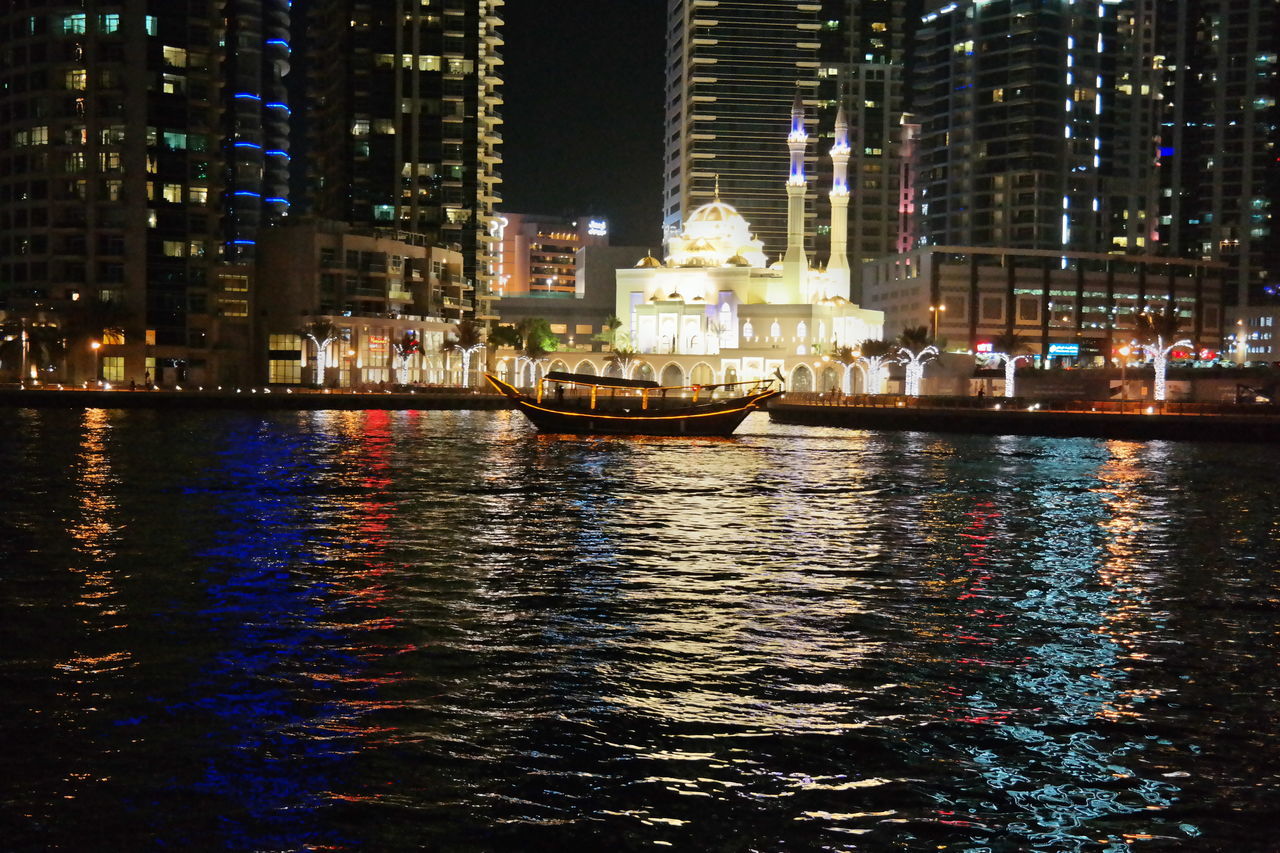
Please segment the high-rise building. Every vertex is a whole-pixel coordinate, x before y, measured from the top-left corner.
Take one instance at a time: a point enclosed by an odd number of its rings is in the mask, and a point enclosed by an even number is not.
[[[919,18],[908,13],[918,4],[904,0],[869,2],[862,0],[824,0],[820,16],[820,64],[818,68],[818,185],[827,185],[832,161],[826,157],[834,140],[836,115],[840,107],[846,111],[850,137],[847,254],[855,271],[863,263],[908,248],[913,240],[903,234],[912,221],[907,217],[910,191],[904,136],[910,126],[903,123],[908,103],[904,75],[912,28]],[[817,194],[817,221],[834,223],[828,195]],[[818,254],[825,254],[830,241],[829,226],[817,227]],[[855,302],[859,288],[854,280]]]
[[[1160,129],[1160,171],[1164,188],[1159,237],[1169,253],[1184,257],[1220,260],[1227,262],[1227,302],[1240,306],[1276,303],[1280,282],[1280,242],[1276,216],[1280,213],[1280,4],[1273,0],[1170,0],[1159,3],[1158,49],[1164,74],[1164,106]],[[1271,316],[1244,311],[1242,318]],[[1257,331],[1242,330],[1247,338]],[[1256,334],[1270,334],[1269,327]]]
[[[308,153],[309,212],[328,219],[422,234],[430,241],[459,246],[464,259],[464,276],[473,282],[479,317],[494,317],[491,305],[494,273],[499,133],[500,8],[505,0],[441,0],[429,3],[392,4],[365,0],[314,0],[307,19],[308,73],[305,83],[309,128]]]
[[[1155,231],[1156,81],[1150,49],[1150,2],[1086,0],[1070,3],[1043,3],[1030,0],[964,0],[932,4],[922,19],[914,71],[914,114],[921,127],[917,160],[922,241],[931,245],[986,246],[1088,252],[1149,252]]]
[[[0,291],[25,291],[58,303],[74,364],[91,338],[101,345],[96,362],[105,378],[125,379],[210,370],[214,338],[248,320],[247,301],[236,283],[235,310],[220,317],[217,263],[248,260],[259,227],[283,216],[288,203],[283,161],[289,116],[280,81],[288,66],[289,0],[190,0],[176,5],[117,2],[71,4],[21,0],[0,8]]]
[[[789,111],[799,85],[806,101],[814,103],[817,76],[820,28],[817,3],[763,3],[758,0],[668,0],[664,225],[667,234],[676,233],[693,210],[717,197],[716,186],[724,197],[731,198],[771,253],[779,253],[787,243],[786,201],[777,191],[777,175],[786,173],[791,155],[785,143]],[[818,152],[809,150],[805,161],[816,164]]]

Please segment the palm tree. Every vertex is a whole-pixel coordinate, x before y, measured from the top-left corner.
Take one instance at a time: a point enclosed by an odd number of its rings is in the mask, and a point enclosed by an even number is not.
[[[398,363],[398,383],[402,385],[407,384],[407,365],[410,358],[421,353],[421,344],[414,332],[406,331],[398,342],[394,343],[394,348]]]
[[[836,345],[831,354],[832,360],[843,367],[840,389],[846,392],[851,391],[851,386],[848,375],[858,361],[858,354],[853,347],[846,345]]]
[[[924,363],[938,355],[938,348],[930,343],[931,339],[928,327],[924,326],[905,327],[897,339],[898,360],[905,366],[904,385],[904,394],[908,396],[919,396]]]
[[[299,335],[313,343],[315,351],[314,360],[314,385],[321,388],[324,384],[324,371],[327,351],[331,345],[339,339],[340,331],[337,326],[328,320],[315,320],[303,326],[299,331]]]
[[[1016,364],[1019,359],[1025,358],[1029,359],[1033,356],[1028,352],[1029,347],[1024,338],[1016,333],[997,335],[993,339],[993,351],[987,355],[988,363],[1004,364],[1004,396],[1008,398],[1015,397]]]
[[[610,314],[605,319],[602,325],[602,331],[596,336],[596,340],[600,341],[612,349],[617,342],[617,338],[619,334],[618,330],[622,327],[623,321],[614,314]]]
[[[606,357],[606,364],[616,365],[622,379],[630,379],[633,370],[638,361],[638,353],[635,349],[625,346],[615,346],[609,356]]]
[[[1139,344],[1146,355],[1152,359],[1154,376],[1153,399],[1159,402],[1165,401],[1167,393],[1166,378],[1168,356],[1173,349],[1180,347],[1193,347],[1192,341],[1184,338],[1175,340],[1180,330],[1181,320],[1175,308],[1158,313],[1145,311],[1135,317],[1135,331]]]
[[[470,362],[473,354],[485,346],[483,335],[483,326],[474,319],[466,318],[458,322],[453,328],[454,336],[447,336],[442,346],[442,351],[447,352],[455,350],[461,353],[462,359],[463,386],[470,388]]]
[[[532,384],[538,380],[538,366],[545,356],[559,348],[559,339],[551,332],[549,324],[544,318],[535,317],[522,320],[516,325],[516,330],[520,333],[522,340],[520,351],[523,358],[528,360],[532,373],[530,380]]]
[[[887,366],[896,350],[894,345],[882,340],[870,339],[861,342],[857,349],[856,363],[864,370],[866,394],[883,394],[887,371]]]

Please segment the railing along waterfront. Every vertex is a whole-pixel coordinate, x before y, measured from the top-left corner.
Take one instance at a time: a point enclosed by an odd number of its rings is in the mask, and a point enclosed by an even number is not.
[[[1087,414],[1092,413],[1150,415],[1254,415],[1275,417],[1280,416],[1280,406],[1271,404],[1214,402],[1129,400],[1125,401],[1107,400],[1102,401],[1058,398],[925,396],[846,394],[838,392],[789,392],[778,401],[785,404],[853,408],[897,408],[1009,411],[1032,411]]]

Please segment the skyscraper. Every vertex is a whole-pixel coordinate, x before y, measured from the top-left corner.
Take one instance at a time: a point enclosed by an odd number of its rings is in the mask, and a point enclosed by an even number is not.
[[[29,0],[4,5],[0,22],[0,291],[23,291],[63,303],[73,363],[90,336],[102,343],[100,366],[107,379],[207,369],[217,326],[248,321],[247,296],[239,284],[226,312],[212,268],[221,260],[245,260],[261,226],[282,216],[288,204],[283,162],[288,113],[279,83],[288,66],[289,0],[198,0],[149,8],[141,3],[58,4]]]
[[[838,108],[845,108],[850,134],[847,253],[855,272],[861,263],[899,251],[903,242],[905,192],[909,192],[904,147],[904,116],[908,103],[904,74],[913,25],[919,18],[908,13],[918,4],[901,0],[868,3],[863,0],[824,0],[820,14],[820,64],[818,68],[818,184],[825,187],[832,163],[826,156],[834,141]],[[817,194],[817,221],[835,223],[827,194]],[[819,255],[825,254],[829,229],[818,226]]]
[[[792,104],[799,85],[806,101],[813,101],[817,83],[819,39],[818,4],[801,3],[763,3],[758,0],[668,0],[664,228],[672,234],[695,208],[715,198],[717,179],[721,196],[730,200],[754,228],[770,254],[780,254],[787,243],[786,204],[777,191],[778,175],[786,174],[791,154],[784,143]],[[804,157],[815,164],[819,153],[811,148]]]
[[[1031,0],[964,0],[926,11],[920,32],[914,80],[916,102],[913,110],[921,126],[918,161],[922,237],[932,245],[994,246],[1087,252],[1148,251],[1155,231],[1156,81],[1149,49],[1150,3],[1087,0],[1071,3],[1042,3]]]
[[[1160,226],[1161,240],[1171,254],[1187,257],[1227,261],[1226,301],[1239,305],[1280,302],[1280,248],[1276,218],[1280,205],[1280,8],[1275,0],[1171,0],[1160,4],[1158,47],[1164,73],[1164,105],[1159,132],[1163,204]]]
[[[309,210],[324,218],[421,234],[431,241],[461,246],[465,276],[475,282],[478,314],[493,317],[488,304],[492,291],[499,154],[499,124],[500,8],[505,0],[445,0],[429,3],[390,4],[365,0],[315,0],[308,17],[309,72],[305,82],[309,127]]]

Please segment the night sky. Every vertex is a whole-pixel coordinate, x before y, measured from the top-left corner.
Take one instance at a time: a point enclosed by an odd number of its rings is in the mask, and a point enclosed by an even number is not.
[[[503,95],[501,211],[565,215],[602,215],[610,220],[612,245],[644,245],[660,243],[665,38],[663,33],[667,3],[656,0],[510,0],[502,9],[504,38]]]

